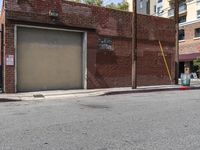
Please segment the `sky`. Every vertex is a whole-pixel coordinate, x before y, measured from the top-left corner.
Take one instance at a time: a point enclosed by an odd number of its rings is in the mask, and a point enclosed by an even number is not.
[[[113,2],[114,3],[118,3],[123,1],[121,0],[103,0],[104,2],[104,4],[109,4]]]

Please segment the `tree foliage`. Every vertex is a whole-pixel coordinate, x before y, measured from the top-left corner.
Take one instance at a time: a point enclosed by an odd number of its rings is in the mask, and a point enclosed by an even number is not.
[[[111,3],[105,6],[108,8],[110,8],[114,9],[127,11],[129,6],[128,2],[125,0],[124,0],[120,3],[116,3],[118,4],[112,3]],[[103,6],[103,0],[71,0],[73,1],[81,3],[86,3],[84,4],[99,6]]]
[[[103,0],[83,0],[83,3],[90,5],[101,6],[103,5]]]
[[[200,78],[200,58],[197,58],[197,59],[193,61],[193,63],[192,72],[196,72],[199,78]]]
[[[107,8],[111,8],[114,9],[127,11],[129,7],[129,5],[127,1],[125,0],[124,0],[120,3],[116,3],[118,4],[113,3],[106,5]]]

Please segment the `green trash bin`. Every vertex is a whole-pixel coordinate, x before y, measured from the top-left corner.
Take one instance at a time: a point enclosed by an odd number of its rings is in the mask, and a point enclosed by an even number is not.
[[[190,74],[181,74],[181,82],[182,86],[190,86]]]

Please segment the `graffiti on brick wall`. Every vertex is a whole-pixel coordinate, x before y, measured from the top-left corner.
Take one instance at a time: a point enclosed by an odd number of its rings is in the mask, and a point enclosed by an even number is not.
[[[113,50],[112,43],[112,39],[110,38],[103,38],[99,39],[99,49],[104,50]]]

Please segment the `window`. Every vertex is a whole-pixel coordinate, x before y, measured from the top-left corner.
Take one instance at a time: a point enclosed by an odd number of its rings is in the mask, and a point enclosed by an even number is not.
[[[158,3],[161,3],[162,1],[163,0],[158,0]]]
[[[162,10],[162,6],[161,6],[157,8],[157,14],[163,13],[160,11]]]
[[[154,5],[154,13],[156,13],[156,5]]]
[[[139,2],[140,5],[140,8],[143,8],[143,0],[140,0],[140,4]]]
[[[197,19],[200,19],[200,10],[197,10]]]
[[[195,29],[195,37],[200,37],[200,28],[196,28],[198,29]]]
[[[196,3],[199,8],[200,5],[200,0],[196,0],[198,1]]]
[[[183,16],[179,17],[179,23],[187,22],[186,21],[186,16]]]
[[[182,30],[179,30],[179,40],[184,40],[185,38],[185,34],[184,29],[180,29]]]

